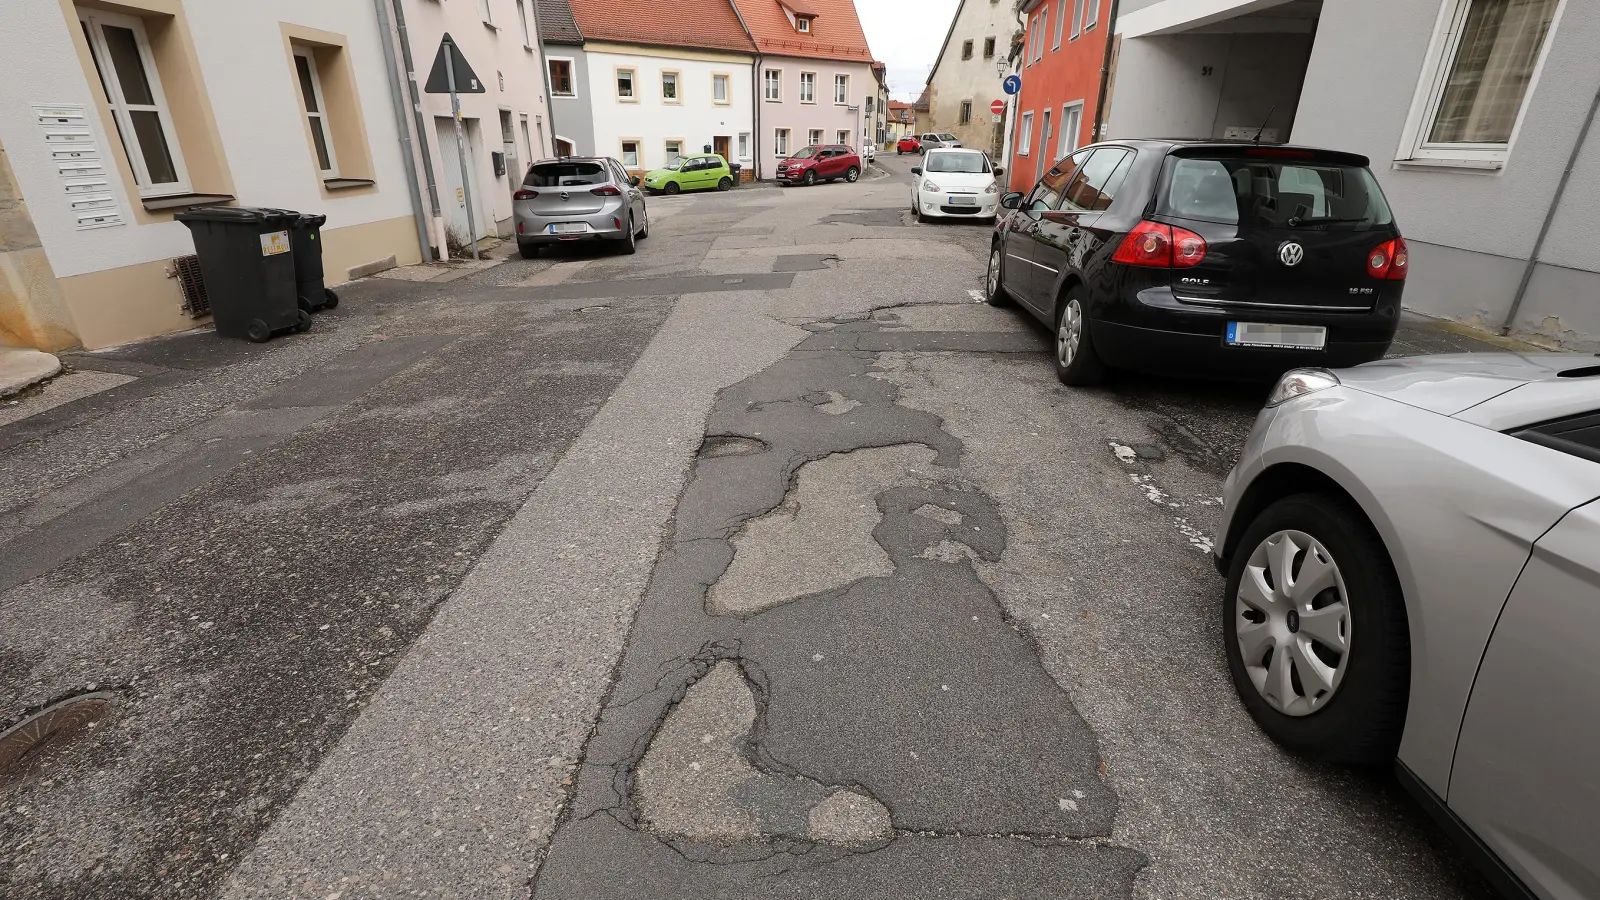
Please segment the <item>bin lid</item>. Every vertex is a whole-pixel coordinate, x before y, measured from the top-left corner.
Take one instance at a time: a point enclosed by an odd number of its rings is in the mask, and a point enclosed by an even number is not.
[[[244,225],[284,225],[293,214],[278,209],[247,207],[226,207],[218,206],[194,208],[177,213],[174,217],[179,222],[211,222]]]
[[[328,217],[324,214],[300,214],[297,225],[300,228],[321,228],[326,222]]]

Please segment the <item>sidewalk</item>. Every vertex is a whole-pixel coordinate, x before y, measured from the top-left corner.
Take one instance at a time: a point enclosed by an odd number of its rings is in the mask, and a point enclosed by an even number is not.
[[[61,364],[55,356],[35,350],[0,346],[0,398],[8,397],[55,375],[61,371]]]

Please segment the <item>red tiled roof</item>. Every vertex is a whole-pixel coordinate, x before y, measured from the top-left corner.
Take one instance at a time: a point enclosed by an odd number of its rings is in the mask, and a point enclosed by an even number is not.
[[[815,17],[821,15],[820,11],[805,0],[778,0],[779,3],[793,12],[799,15]]]
[[[873,57],[857,13],[854,0],[733,0],[762,53],[774,55],[871,63]],[[814,16],[809,33],[798,33],[783,10],[784,5],[794,11]],[[797,2],[807,9],[796,9]]]
[[[688,8],[679,0],[628,0],[624,3],[613,0],[569,0],[573,15],[585,39],[592,41],[611,41],[647,45],[751,52],[755,49],[728,0],[713,0]]]

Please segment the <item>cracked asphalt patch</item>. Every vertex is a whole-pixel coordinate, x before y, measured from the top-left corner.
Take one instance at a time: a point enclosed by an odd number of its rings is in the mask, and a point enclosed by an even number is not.
[[[635,620],[619,676],[580,765],[570,820],[559,830],[534,886],[536,898],[625,896],[639,873],[650,872],[652,896],[926,896],[927,884],[949,882],[947,896],[993,896],[996,883],[1012,891],[1034,885],[1050,896],[1129,896],[1143,855],[1104,843],[1118,812],[1094,734],[1044,666],[1030,635],[1011,619],[974,567],[1001,559],[1008,531],[994,502],[964,476],[962,447],[935,417],[906,408],[875,354],[836,349],[814,352],[802,346],[782,361],[722,392],[708,419],[708,438],[678,505],[672,533]],[[998,329],[987,333],[947,332],[969,346],[1005,351],[1014,336]],[[885,323],[850,316],[835,325],[854,334],[876,333]],[[879,805],[893,834],[872,843]]]

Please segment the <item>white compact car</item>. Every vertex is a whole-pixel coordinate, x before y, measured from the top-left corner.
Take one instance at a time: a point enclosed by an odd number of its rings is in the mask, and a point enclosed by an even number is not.
[[[993,166],[985,153],[976,150],[937,148],[927,150],[922,166],[913,167],[912,210],[920,222],[929,218],[976,218],[988,224],[995,223],[999,208],[1000,191],[997,180],[1005,170]]]

